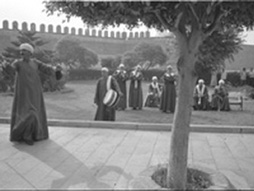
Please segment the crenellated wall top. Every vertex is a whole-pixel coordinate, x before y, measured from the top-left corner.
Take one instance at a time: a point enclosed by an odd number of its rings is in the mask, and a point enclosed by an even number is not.
[[[150,38],[150,33],[149,31],[133,32],[122,32],[118,31],[100,30],[84,28],[79,28],[63,26],[60,25],[54,26],[51,24],[47,25],[43,24],[37,25],[35,23],[31,23],[30,25],[26,22],[22,22],[21,24],[16,21],[12,21],[10,24],[8,20],[4,20],[2,23],[2,27],[0,29],[5,30],[16,30],[29,31],[33,31],[41,33],[58,34],[65,34],[81,36],[95,37],[104,38],[126,39],[137,38]]]

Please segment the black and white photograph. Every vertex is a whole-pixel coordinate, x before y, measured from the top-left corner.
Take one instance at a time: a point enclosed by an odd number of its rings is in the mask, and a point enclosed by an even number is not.
[[[254,10],[254,1],[230,0],[167,0],[163,1],[137,0],[122,1],[92,0],[0,0],[0,191],[11,190],[117,190],[131,190],[135,191],[148,190],[254,190]]]

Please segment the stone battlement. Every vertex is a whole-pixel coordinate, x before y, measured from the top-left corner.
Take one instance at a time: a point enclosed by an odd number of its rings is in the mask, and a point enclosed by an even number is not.
[[[137,32],[130,32],[129,34],[126,32],[115,31],[111,31],[105,30],[105,31],[93,29],[85,29],[72,27],[70,28],[66,26],[64,27],[60,26],[62,25],[57,25],[54,30],[54,26],[51,24],[47,25],[43,24],[38,25],[37,27],[35,23],[31,23],[29,26],[27,22],[22,22],[20,27],[18,22],[16,21],[11,22],[13,23],[9,23],[9,21],[5,20],[2,22],[2,26],[1,29],[6,30],[16,30],[29,31],[33,31],[41,33],[58,34],[85,36],[89,37],[110,38],[122,39],[133,38],[148,38],[150,37],[150,33],[149,31],[143,32],[145,31]]]
[[[37,32],[42,39],[48,42],[47,44],[43,45],[43,48],[50,50],[54,50],[57,43],[65,38],[69,38],[77,40],[80,42],[81,46],[93,51],[101,57],[107,56],[111,56],[122,55],[131,50],[141,42],[146,42],[160,45],[166,50],[171,46],[173,46],[175,40],[171,34],[166,39],[163,37],[151,37],[149,31],[143,32],[131,32],[127,34],[127,32],[117,32],[105,30],[106,31],[91,29],[93,30],[88,29],[63,27],[58,24],[54,29],[54,25],[47,25],[43,24],[36,26],[36,24],[32,22],[29,26],[26,22],[22,22],[21,25],[16,21],[10,23],[5,19],[0,26],[0,55],[5,49],[5,48],[11,45],[11,42],[17,40],[18,30],[27,31],[33,31]],[[254,53],[254,46],[250,45],[242,45],[243,49],[239,51],[239,53],[234,56],[234,61],[228,62],[230,61],[226,60],[226,64],[227,70],[238,70],[244,67],[248,68],[253,67]],[[174,55],[170,55],[170,59],[171,63],[177,63],[177,54],[172,54]]]

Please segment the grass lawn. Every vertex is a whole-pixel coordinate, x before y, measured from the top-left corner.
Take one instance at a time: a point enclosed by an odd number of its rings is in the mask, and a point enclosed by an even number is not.
[[[53,92],[45,93],[44,96],[47,112],[48,119],[93,120],[95,115],[96,107],[93,103],[93,100],[95,92],[96,81],[73,81],[66,84],[66,88],[74,91],[64,93],[58,92]],[[244,100],[243,112],[239,110],[239,106],[231,106],[232,111],[228,112],[206,111],[193,111],[191,121],[192,124],[201,124],[224,125],[254,125],[254,100]],[[134,122],[153,123],[172,123],[173,119],[173,114],[166,114],[161,112],[156,108],[146,108],[146,107],[141,110],[133,110],[129,108],[124,111],[117,111],[116,121]],[[4,94],[0,94],[0,117],[10,117],[12,103],[13,97],[9,95]],[[143,93],[145,98],[147,91],[148,84],[143,82]]]

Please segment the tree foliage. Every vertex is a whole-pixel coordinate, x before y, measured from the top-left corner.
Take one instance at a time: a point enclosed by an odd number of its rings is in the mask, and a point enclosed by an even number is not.
[[[112,56],[101,58],[101,65],[102,67],[106,67],[111,70],[113,71],[114,69],[115,71],[120,64],[122,59],[123,58],[119,55],[114,57]]]
[[[146,62],[150,63],[146,66],[146,70],[147,69],[156,65],[161,65],[165,64],[168,58],[165,52],[161,46],[161,45],[154,44],[150,43],[143,42],[139,44],[134,48],[134,51],[141,60],[141,62],[146,63]]]
[[[64,13],[69,20],[72,16],[79,16],[87,25],[101,25],[106,27],[110,25],[117,26],[121,24],[125,24],[130,28],[139,26],[141,22],[146,26],[150,28],[155,28],[161,31],[168,30],[172,32],[178,32],[184,36],[189,42],[191,34],[191,31],[198,30],[203,31],[199,34],[203,36],[204,43],[206,43],[205,39],[213,34],[213,38],[218,32],[214,34],[212,32],[221,30],[221,28],[230,28],[234,27],[241,28],[246,27],[251,30],[254,22],[254,14],[252,10],[254,9],[254,3],[239,1],[234,2],[222,1],[204,1],[200,2],[196,1],[191,2],[179,1],[170,2],[164,1],[144,1],[122,2],[93,2],[71,1],[50,2],[44,2],[48,15],[56,13],[60,14]]]
[[[220,31],[216,31],[209,36],[200,47],[199,50],[199,58],[195,66],[196,68],[195,70],[198,76],[204,71],[212,71],[217,70],[222,67],[225,67],[224,64],[225,59],[234,60],[233,54],[234,55],[237,53],[242,49],[241,46],[243,42],[243,41],[240,37],[241,30],[237,28],[228,28],[230,29],[225,28],[225,30]]]
[[[132,51],[128,52],[127,52],[124,54],[122,60],[123,58],[123,63],[127,69],[131,69],[133,68],[142,62],[142,60],[136,52]]]
[[[56,59],[61,62],[72,65],[73,64],[77,64],[82,68],[89,68],[90,66],[95,65],[98,63],[98,55],[92,51],[85,48],[81,46],[80,42],[79,42],[76,40],[66,38],[58,42],[55,48],[55,59]]]
[[[140,21],[150,28],[156,28],[162,31],[166,29],[172,29],[178,27],[184,27],[179,25],[182,22],[187,25],[194,24],[205,32],[209,32],[217,22],[227,27],[232,25],[252,29],[254,22],[254,12],[253,14],[254,3],[247,1],[236,1],[232,2],[228,1],[191,1],[144,1],[116,2],[114,1],[110,2],[106,1],[102,2],[64,1],[44,1],[48,15],[54,14],[56,12],[60,14],[64,13],[69,20],[72,16],[79,17],[88,25],[95,26],[100,24],[104,26],[126,24],[130,28],[135,27],[140,25]],[[187,31],[181,31],[185,33]]]
[[[165,64],[168,59],[168,57],[166,53],[160,45],[144,42],[140,43],[132,50],[133,51],[127,52],[123,55],[123,62],[128,69],[132,68],[139,64],[144,68],[142,69],[149,69],[149,68],[157,65],[161,66],[161,65]]]

